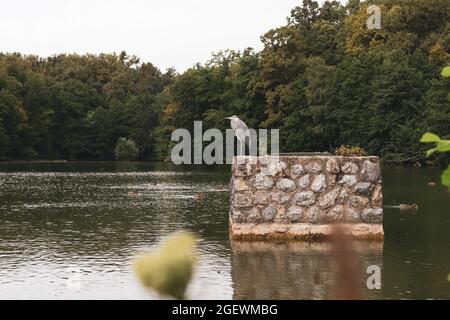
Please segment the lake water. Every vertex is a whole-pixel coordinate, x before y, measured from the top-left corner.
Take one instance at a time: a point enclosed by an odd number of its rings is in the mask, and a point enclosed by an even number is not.
[[[200,261],[188,290],[188,297],[194,299],[323,299],[336,297],[339,287],[336,280],[337,274],[331,243],[314,243],[293,242],[285,243],[243,243],[230,241],[228,236],[229,178],[230,167],[179,167],[164,163],[71,162],[67,163],[0,163],[0,299],[156,299],[154,294],[141,287],[132,271],[132,260],[138,253],[150,249],[172,232],[182,230],[190,230],[198,234]],[[355,263],[360,296],[364,298],[389,299],[450,299],[450,283],[447,279],[450,269],[450,193],[440,186],[428,186],[429,181],[439,181],[440,170],[393,167],[383,167],[384,204],[416,203],[420,206],[418,212],[401,212],[395,208],[386,208],[384,221],[385,239],[382,243],[355,243]],[[382,285],[381,290],[370,290],[365,286],[369,264],[381,267]],[[204,199],[197,200],[196,193],[204,193]]]

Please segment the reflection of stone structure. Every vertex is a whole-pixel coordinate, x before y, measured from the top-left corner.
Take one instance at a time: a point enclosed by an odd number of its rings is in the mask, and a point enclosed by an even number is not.
[[[291,156],[263,157],[240,156],[234,158],[232,166],[230,228],[233,238],[267,238],[274,237],[297,238],[314,238],[330,235],[332,223],[346,223],[353,237],[362,238],[383,239],[382,217],[383,218],[380,165],[378,157],[351,157],[308,155]]]
[[[232,250],[231,273],[234,291],[233,299],[332,299],[338,297],[343,288],[339,287],[336,277],[337,270],[333,253],[333,244],[329,242],[301,242],[297,241],[281,243],[259,241],[245,242],[234,240],[232,244]],[[380,290],[369,290],[366,285],[366,281],[369,276],[366,268],[371,265],[376,265],[382,269],[383,257],[382,258],[383,242],[353,241],[353,250],[357,274],[353,275],[357,278],[358,290],[362,298],[368,298],[373,299],[380,298]]]

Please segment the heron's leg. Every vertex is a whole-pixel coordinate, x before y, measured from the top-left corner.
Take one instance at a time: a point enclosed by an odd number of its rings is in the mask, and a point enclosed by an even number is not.
[[[242,141],[240,137],[238,136],[236,136],[239,143],[239,149],[236,151],[238,151],[238,155],[242,155]]]

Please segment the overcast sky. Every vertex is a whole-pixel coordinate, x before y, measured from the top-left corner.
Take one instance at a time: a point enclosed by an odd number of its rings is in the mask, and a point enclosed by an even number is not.
[[[46,56],[57,53],[105,53],[125,51],[130,54],[135,54],[143,61],[151,62],[163,70],[169,67],[174,67],[179,71],[183,71],[198,62],[206,62],[212,53],[222,49],[241,50],[249,46],[261,50],[260,36],[270,29],[284,24],[292,8],[301,4],[301,0],[132,0],[125,1],[111,0],[41,0],[35,1],[15,0],[3,2],[0,12],[0,52],[17,52]]]

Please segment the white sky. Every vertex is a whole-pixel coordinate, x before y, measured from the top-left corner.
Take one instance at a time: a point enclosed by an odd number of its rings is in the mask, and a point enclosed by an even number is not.
[[[260,36],[270,29],[284,24],[292,8],[301,4],[301,0],[130,0],[43,0],[35,1],[16,0],[2,2],[0,13],[0,52],[17,52],[46,56],[57,53],[107,53],[125,51],[129,54],[136,54],[142,61],[151,62],[163,70],[172,66],[181,72],[199,62],[206,62],[213,52],[223,49],[241,50],[247,47],[261,49]]]

